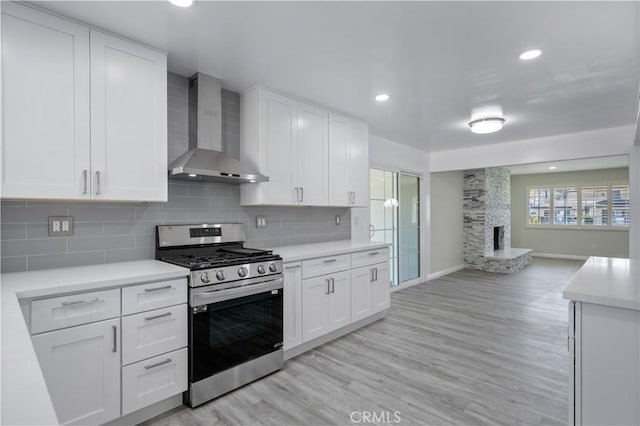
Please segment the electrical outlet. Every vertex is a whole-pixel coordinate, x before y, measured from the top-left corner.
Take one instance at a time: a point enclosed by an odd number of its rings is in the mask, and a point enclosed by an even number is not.
[[[266,220],[266,216],[262,215],[258,215],[257,217],[256,215],[256,228],[261,229],[261,228],[265,228],[267,227]]]
[[[73,235],[73,216],[59,216],[55,217],[51,216],[53,217],[48,217],[48,235],[58,237],[65,236],[69,236]]]

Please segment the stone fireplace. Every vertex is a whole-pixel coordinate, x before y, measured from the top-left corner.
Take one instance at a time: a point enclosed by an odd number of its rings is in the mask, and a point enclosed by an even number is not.
[[[463,223],[464,244],[463,251],[465,267],[471,269],[479,269],[491,272],[512,272],[521,269],[530,262],[531,250],[525,249],[512,249],[511,244],[510,187],[510,171],[505,168],[488,168],[480,169],[464,170],[464,177]]]

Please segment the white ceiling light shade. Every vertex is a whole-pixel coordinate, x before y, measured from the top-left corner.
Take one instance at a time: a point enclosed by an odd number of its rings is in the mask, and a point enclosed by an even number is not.
[[[496,132],[502,129],[503,125],[506,120],[501,117],[485,117],[487,118],[482,118],[471,121],[469,124],[471,131],[476,134],[488,134]]]
[[[540,49],[532,49],[521,53],[518,57],[522,60],[525,61],[537,58],[538,57],[542,54],[542,50]]]
[[[388,94],[383,93],[375,95],[374,99],[378,102],[384,102],[388,101],[390,97]]]
[[[549,170],[553,170],[557,169],[557,166],[549,166]]]
[[[176,6],[181,7],[189,7],[193,4],[193,0],[167,0],[171,3]]]

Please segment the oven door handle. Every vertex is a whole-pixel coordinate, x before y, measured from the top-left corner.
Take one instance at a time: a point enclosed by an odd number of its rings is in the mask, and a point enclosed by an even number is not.
[[[255,284],[224,289],[201,292],[192,294],[192,307],[204,305],[257,294],[275,290],[282,289],[284,284],[284,278],[278,278],[278,279],[266,281]]]

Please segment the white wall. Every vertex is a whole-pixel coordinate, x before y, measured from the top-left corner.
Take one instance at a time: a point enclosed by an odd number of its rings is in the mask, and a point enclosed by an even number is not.
[[[453,150],[431,153],[431,171],[433,172],[525,164],[531,163],[626,154],[630,153],[633,145],[635,126],[631,125],[621,127],[532,139]]]
[[[596,256],[629,258],[629,230],[607,230],[594,228],[576,229],[544,229],[527,227],[528,217],[526,186],[562,184],[593,184],[601,182],[628,181],[628,168],[609,169],[524,175],[512,175],[511,180],[511,237],[512,247],[533,249],[534,253],[554,254],[574,256]]]
[[[428,253],[428,241],[430,240],[429,209],[429,153],[383,138],[370,134],[369,143],[370,166],[391,170],[405,172],[423,176],[420,182],[421,216],[421,236],[420,249],[422,254],[421,259],[421,281],[425,280],[430,271],[430,257]],[[369,208],[351,208],[352,240],[369,240]]]
[[[430,173],[430,196],[432,201],[430,210],[431,214],[431,236],[430,243],[431,273],[436,274],[459,267],[464,264],[463,255],[463,193],[464,177],[462,171],[452,171],[448,172]]]

